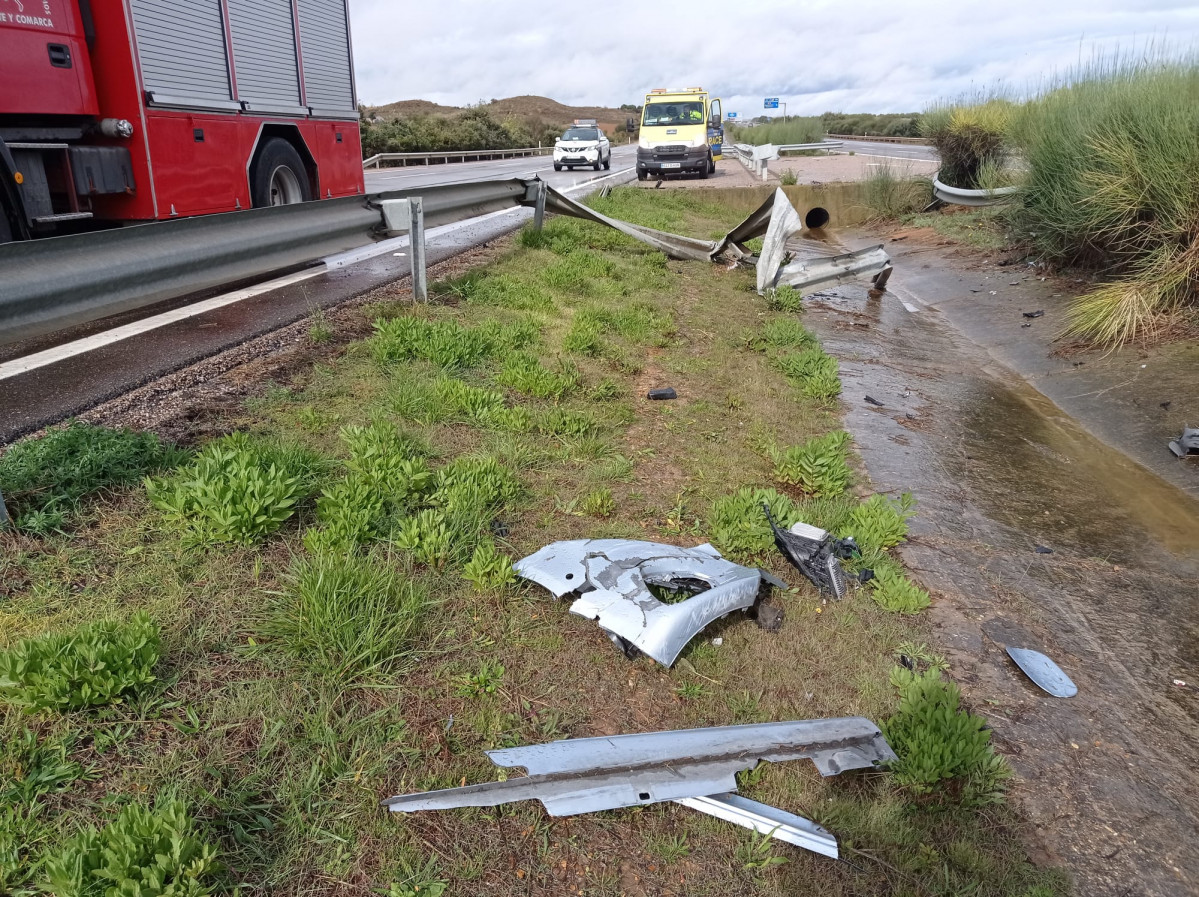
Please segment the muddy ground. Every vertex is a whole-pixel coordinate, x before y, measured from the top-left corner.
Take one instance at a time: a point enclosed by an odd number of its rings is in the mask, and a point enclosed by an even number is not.
[[[1198,416],[1194,343],[1102,356],[1055,342],[1065,301],[1083,287],[1068,278],[1051,277],[1023,262],[954,247],[927,231],[888,234],[895,267],[891,293],[872,301],[861,286],[843,287],[811,294],[807,320],[841,363],[848,426],[878,491],[912,491],[921,503],[904,559],[934,596],[932,617],[956,680],[987,720],[1021,780],[1012,793],[1031,821],[1030,839],[1047,861],[1064,863],[1077,877],[1077,893],[1091,895],[1174,895],[1199,892],[1199,779],[1193,767],[1199,745],[1199,690],[1174,681],[1199,681],[1199,500],[1199,463],[1173,459],[1164,438]],[[1004,653],[1007,644],[1037,649],[1053,657],[1079,685],[1074,699],[1051,698],[1021,675]],[[847,241],[855,246],[877,241],[877,234],[855,234]],[[1023,310],[1045,313],[1025,320]]]

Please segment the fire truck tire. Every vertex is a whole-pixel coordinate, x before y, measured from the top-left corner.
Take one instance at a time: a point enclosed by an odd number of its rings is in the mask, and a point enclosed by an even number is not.
[[[274,137],[266,141],[259,151],[257,161],[253,168],[253,177],[251,187],[251,197],[254,208],[305,202],[312,199],[308,176],[302,160],[293,146],[282,138]]]

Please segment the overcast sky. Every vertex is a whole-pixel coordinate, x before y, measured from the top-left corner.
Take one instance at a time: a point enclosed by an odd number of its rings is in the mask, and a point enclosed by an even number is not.
[[[440,0],[418,3],[389,0],[350,0],[359,100],[372,105],[419,97],[452,106],[523,94],[544,95],[574,106],[639,103],[650,88],[702,86],[725,98],[725,109],[746,118],[761,114],[763,97],[779,95],[791,114],[818,114],[824,111],[892,112],[920,110],[933,100],[1000,84],[1018,92],[1099,52],[1141,51],[1154,40],[1177,50],[1199,46],[1199,0],[1008,0],[1004,3],[973,3],[962,0],[783,0],[734,0],[554,2],[547,0]]]

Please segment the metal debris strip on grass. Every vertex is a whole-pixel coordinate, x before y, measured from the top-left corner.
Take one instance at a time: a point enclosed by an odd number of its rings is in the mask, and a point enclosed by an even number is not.
[[[564,816],[672,801],[835,858],[837,841],[822,828],[801,817],[736,796],[736,773],[754,768],[759,763],[811,759],[823,777],[855,769],[871,769],[898,759],[876,725],[862,716],[655,732],[553,741],[549,743],[488,751],[487,755],[496,765],[506,768],[524,767],[529,775],[503,781],[397,796],[382,802],[393,813],[496,805],[537,798],[551,816]]]
[[[545,207],[554,212],[604,224],[653,247],[674,259],[710,261],[727,252],[741,260],[757,265],[757,292],[763,294],[780,286],[809,287],[835,285],[869,275],[886,283],[886,278],[879,276],[886,270],[889,275],[890,260],[882,245],[828,257],[826,249],[821,246],[815,259],[809,253],[797,253],[791,239],[804,230],[804,223],[782,189],[777,189],[756,210],[719,240],[703,240],[678,235],[614,219],[549,188]],[[762,252],[756,257],[744,244],[759,235],[765,237]],[[827,212],[813,209],[807,217],[818,211],[823,214],[815,219],[827,224]]]
[[[726,561],[710,544],[688,549],[654,542],[617,539],[556,541],[513,565],[521,576],[545,587],[557,598],[572,592],[581,593],[570,607],[570,612],[596,621],[614,643],[629,655],[634,648],[669,668],[686,645],[710,623],[734,611],[749,609],[756,602],[763,577],[761,571]],[[667,603],[654,596],[651,585],[679,593],[685,600]]]

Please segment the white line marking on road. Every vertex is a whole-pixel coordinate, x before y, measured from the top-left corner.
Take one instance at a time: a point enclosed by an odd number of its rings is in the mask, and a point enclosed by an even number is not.
[[[164,326],[278,289],[318,277],[326,272],[324,266],[292,274],[186,306],[23,357],[0,365],[0,380],[5,379],[79,355]]]
[[[331,270],[339,270],[359,262],[408,246],[408,236],[404,235],[327,257],[318,266],[205,300],[0,364],[0,381],[80,355],[129,338],[269,292],[319,277]],[[523,212],[531,214],[531,210],[520,207],[502,210],[430,229],[426,235],[429,240],[502,216]],[[633,166],[565,188],[564,192],[571,192],[632,171]]]

